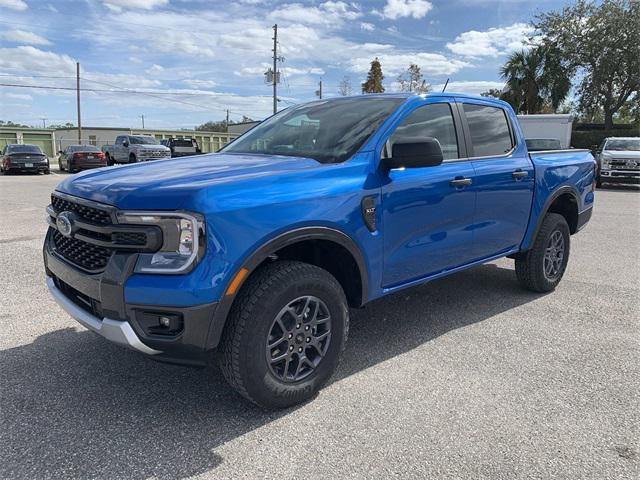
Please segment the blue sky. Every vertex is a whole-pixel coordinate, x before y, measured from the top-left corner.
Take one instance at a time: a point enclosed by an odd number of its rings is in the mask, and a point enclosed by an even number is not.
[[[314,99],[318,81],[322,79],[325,96],[338,95],[339,81],[347,75],[356,94],[374,56],[381,59],[387,91],[397,91],[397,76],[411,63],[419,64],[427,81],[437,90],[450,77],[449,90],[475,93],[503,86],[497,71],[509,52],[520,48],[530,29],[528,23],[537,12],[561,8],[566,1],[548,0],[377,0],[353,2],[336,0],[296,1],[237,0],[233,2],[170,0],[0,0],[0,83],[63,87],[75,87],[75,61],[81,62],[82,88],[107,91],[82,92],[83,125],[90,126],[140,126],[142,113],[148,128],[191,128],[207,120],[222,119],[229,108],[232,119],[239,120],[244,115],[259,119],[271,114],[271,90],[262,75],[270,63],[274,22],[278,24],[283,76],[279,87],[280,107]],[[65,122],[75,122],[75,91],[0,87],[0,119],[36,125]]]

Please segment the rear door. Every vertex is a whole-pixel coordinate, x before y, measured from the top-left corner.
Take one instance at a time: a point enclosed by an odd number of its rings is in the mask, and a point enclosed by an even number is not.
[[[393,169],[388,172],[389,182],[383,186],[384,258],[383,287],[391,288],[468,263],[472,258],[472,229],[475,200],[475,192],[472,186],[474,175],[472,162],[466,158],[466,151],[461,129],[460,119],[453,104],[447,98],[439,98],[415,108],[398,126],[388,139],[385,150],[390,153],[393,143],[407,139],[426,137],[437,138],[443,151],[444,161],[440,166],[403,169]]]
[[[475,172],[474,187],[476,194],[476,206],[473,225],[474,257],[478,259],[489,257],[517,248],[523,239],[528,223],[533,198],[534,180],[534,169],[523,141],[517,145],[514,126],[515,118],[511,118],[506,109],[480,100],[462,100],[459,104],[459,110],[464,120],[465,136]]]

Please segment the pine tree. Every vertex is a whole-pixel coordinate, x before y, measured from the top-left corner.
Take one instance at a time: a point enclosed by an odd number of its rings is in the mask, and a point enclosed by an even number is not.
[[[362,93],[383,93],[385,90],[382,81],[384,77],[379,59],[376,57],[371,63],[370,69],[367,75],[367,79],[362,85]]]

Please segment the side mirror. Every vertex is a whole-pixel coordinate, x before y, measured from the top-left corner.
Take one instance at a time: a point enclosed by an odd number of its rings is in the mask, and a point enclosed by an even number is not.
[[[125,141],[121,144],[125,147],[129,147],[129,142],[127,141]]]
[[[384,160],[384,164],[390,169],[401,168],[417,168],[437,166],[443,163],[443,154],[440,144],[437,139],[429,137],[419,137],[421,138],[409,139],[402,142],[395,143],[392,148],[392,157]]]
[[[59,149],[58,154],[62,154],[60,155],[64,154],[64,151],[60,150]]]

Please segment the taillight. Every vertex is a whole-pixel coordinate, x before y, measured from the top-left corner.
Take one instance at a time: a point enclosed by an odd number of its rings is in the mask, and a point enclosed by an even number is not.
[[[77,152],[72,154],[74,159],[78,159],[81,158],[82,154]]]
[[[105,158],[105,154],[102,152],[98,152],[97,155],[98,158],[103,159]]]

